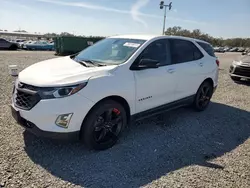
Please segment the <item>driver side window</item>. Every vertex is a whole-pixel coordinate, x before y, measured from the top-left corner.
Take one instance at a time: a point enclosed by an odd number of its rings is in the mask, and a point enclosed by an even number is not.
[[[160,66],[166,65],[169,64],[168,61],[168,55],[167,51],[168,51],[167,45],[168,43],[166,39],[161,39],[156,41],[155,41],[150,44],[149,45],[149,46],[145,48],[143,52],[141,53],[140,58],[141,59],[148,59],[155,60],[159,61]]]

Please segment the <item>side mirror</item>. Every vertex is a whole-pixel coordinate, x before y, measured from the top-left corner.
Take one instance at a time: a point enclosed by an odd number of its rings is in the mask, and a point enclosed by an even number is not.
[[[136,70],[140,70],[152,68],[158,68],[159,66],[159,61],[151,59],[141,59],[138,66],[133,69]]]

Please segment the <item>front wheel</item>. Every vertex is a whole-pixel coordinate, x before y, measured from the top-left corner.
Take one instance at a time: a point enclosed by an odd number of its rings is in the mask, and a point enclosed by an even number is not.
[[[16,45],[11,45],[9,48],[9,50],[17,50],[18,48],[18,46]]]
[[[195,110],[200,111],[201,111],[205,110],[208,106],[210,102],[211,98],[213,94],[213,89],[212,84],[211,84],[208,82],[204,82],[200,87],[197,92],[195,98],[193,105]]]
[[[122,132],[124,128],[127,123],[127,115],[125,110],[123,106],[117,102],[112,100],[106,100],[96,105],[90,112],[85,119],[82,125],[81,138],[87,148],[97,150],[104,150],[109,148],[115,145]]]

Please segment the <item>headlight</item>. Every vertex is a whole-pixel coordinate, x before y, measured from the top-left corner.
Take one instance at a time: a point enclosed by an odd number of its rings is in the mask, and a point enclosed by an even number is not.
[[[239,65],[243,62],[239,61],[233,61],[233,63],[231,64],[235,65]]]
[[[76,93],[86,86],[87,84],[87,82],[79,84],[78,85],[70,86],[69,86],[54,88],[43,88],[40,92],[40,94],[42,98],[43,99],[60,98],[70,96]]]

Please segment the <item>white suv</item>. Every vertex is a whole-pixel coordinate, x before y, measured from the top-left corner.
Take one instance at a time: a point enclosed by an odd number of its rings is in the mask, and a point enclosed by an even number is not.
[[[218,70],[219,62],[215,56],[211,45],[206,42],[190,38],[170,36],[150,36],[132,35],[130,36],[117,36],[104,39],[89,47],[77,54],[71,56],[61,57],[44,61],[34,64],[20,72],[13,89],[12,106],[12,114],[19,124],[39,136],[61,139],[81,139],[88,148],[100,150],[109,148],[116,143],[126,125],[132,120],[136,120],[167,111],[174,108],[192,104],[196,110],[203,111],[208,105],[218,82]]]

